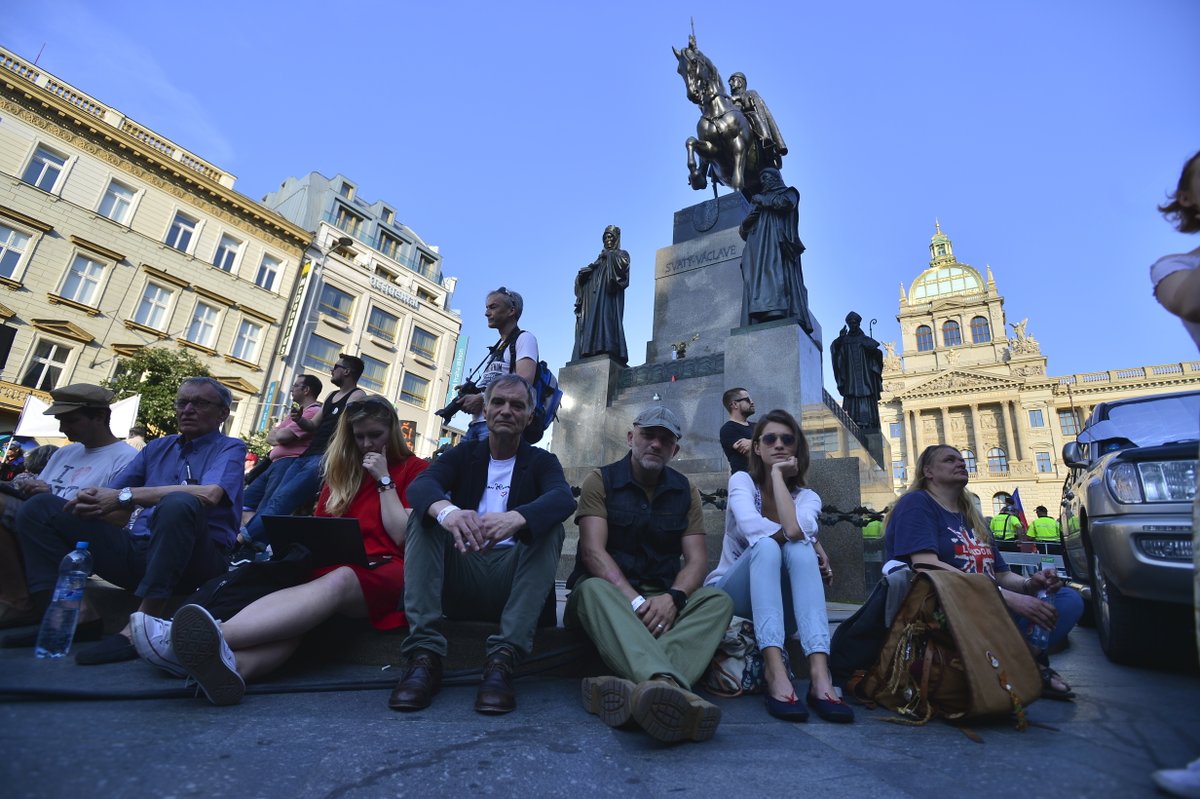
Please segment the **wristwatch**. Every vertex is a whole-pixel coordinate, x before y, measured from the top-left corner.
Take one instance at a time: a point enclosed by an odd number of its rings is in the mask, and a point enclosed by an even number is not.
[[[676,607],[677,611],[682,611],[686,604],[687,600],[687,595],[682,590],[671,588],[667,592],[671,597]]]
[[[118,494],[118,503],[121,509],[127,509],[131,507],[133,503],[133,493],[131,487],[123,487]]]
[[[386,474],[377,480],[377,490],[381,493],[388,490],[393,490],[395,487],[395,483],[391,476]]]

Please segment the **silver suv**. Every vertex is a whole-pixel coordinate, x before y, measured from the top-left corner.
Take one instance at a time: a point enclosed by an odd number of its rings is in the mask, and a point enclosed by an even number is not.
[[[1109,659],[1119,663],[1170,666],[1194,647],[1194,636],[1190,634],[1193,584],[1192,504],[1196,494],[1197,458],[1200,445],[1200,390],[1099,403],[1075,441],[1064,446],[1063,459],[1070,472],[1064,484],[1061,517],[1066,565],[1073,577],[1092,586],[1093,614],[1103,649]]]

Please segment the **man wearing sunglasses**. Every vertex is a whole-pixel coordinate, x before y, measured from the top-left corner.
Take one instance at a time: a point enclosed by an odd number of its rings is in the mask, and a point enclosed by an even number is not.
[[[150,441],[106,487],[83,488],[69,502],[48,493],[29,498],[17,517],[17,527],[24,553],[29,589],[36,608],[45,610],[56,582],[60,560],[81,540],[89,541],[96,574],[138,596],[140,612],[162,617],[172,595],[190,591],[227,568],[226,556],[235,541],[243,495],[244,441],[224,435],[220,428],[231,412],[232,396],[229,389],[211,377],[192,377],[181,382],[174,405],[179,433]],[[135,659],[137,655],[126,629],[76,653],[76,661],[84,666]],[[103,624],[98,619],[80,624],[75,640],[99,637]]]
[[[731,473],[748,470],[748,454],[750,450],[753,426],[748,421],[755,410],[755,405],[747,390],[742,387],[734,387],[723,393],[722,402],[728,414],[728,420],[720,429],[719,440],[729,463]]]
[[[538,342],[532,333],[520,330],[518,323],[523,311],[523,300],[520,294],[503,286],[486,295],[485,316],[489,327],[498,331],[500,338],[497,344],[493,345],[477,385],[480,392],[463,397],[462,409],[473,416],[463,441],[482,440],[488,438],[489,432],[484,415],[484,402],[483,391],[500,376],[507,374],[518,374],[532,385],[535,377],[539,358]]]
[[[691,692],[690,687],[701,678],[732,617],[732,599],[722,590],[700,586],[707,572],[707,550],[699,492],[684,475],[666,466],[679,450],[681,428],[677,417],[664,406],[653,406],[638,414],[627,436],[630,452],[621,460],[593,471],[583,482],[576,520],[579,526],[578,563],[567,584],[572,589],[564,617],[568,626],[579,626],[591,638],[614,676],[585,679],[582,688],[584,707],[610,726],[621,726],[631,720],[662,742],[709,740],[715,732],[721,709]]]

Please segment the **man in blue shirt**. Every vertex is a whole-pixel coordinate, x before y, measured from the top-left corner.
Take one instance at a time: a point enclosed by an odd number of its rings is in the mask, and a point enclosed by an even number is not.
[[[23,549],[29,588],[36,608],[43,610],[49,603],[60,560],[80,540],[89,540],[96,574],[140,597],[139,611],[161,617],[172,594],[189,591],[226,569],[226,554],[233,547],[240,521],[246,448],[242,440],[225,436],[219,429],[230,413],[231,391],[213,378],[199,377],[183,380],[175,402],[178,434],[153,440],[105,487],[84,488],[70,502],[46,493],[29,499],[17,517],[17,529]],[[126,629],[77,654],[76,662],[87,665],[133,659],[137,655]],[[100,620],[81,623],[76,641],[100,635]]]

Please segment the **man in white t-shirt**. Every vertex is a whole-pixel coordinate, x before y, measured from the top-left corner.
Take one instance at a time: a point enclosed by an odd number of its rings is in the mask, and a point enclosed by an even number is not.
[[[531,384],[534,380],[539,359],[538,343],[533,334],[518,328],[518,322],[523,311],[523,300],[521,295],[502,286],[487,295],[485,309],[488,326],[499,331],[500,339],[491,349],[491,354],[477,383],[481,393],[465,396],[462,403],[463,410],[473,416],[463,441],[482,440],[488,438],[488,428],[484,419],[484,403],[483,392],[498,377],[505,374],[518,374]]]
[[[511,672],[531,652],[538,616],[553,596],[554,580],[565,536],[563,522],[577,507],[557,458],[546,450],[534,448],[521,436],[532,415],[533,390],[519,375],[501,375],[485,391],[485,418],[490,434],[486,440],[464,442],[442,456],[412,482],[407,491],[411,509],[405,540],[405,610],[411,631],[401,647],[407,665],[389,700],[390,708],[410,712],[428,707],[441,684],[442,660],[449,646],[441,630],[441,618],[499,622],[499,631],[487,639],[487,656],[475,704],[477,712],[500,715],[516,708]]]
[[[114,436],[110,429],[112,392],[98,386],[86,384],[75,384],[50,391],[53,403],[44,413],[58,419],[63,436],[75,442],[56,450],[38,478],[13,482],[13,494],[0,494],[0,628],[35,623],[25,583],[22,561],[13,533],[16,514],[26,498],[41,493],[51,493],[69,501],[81,488],[105,485],[129,463],[136,454],[135,448]]]

